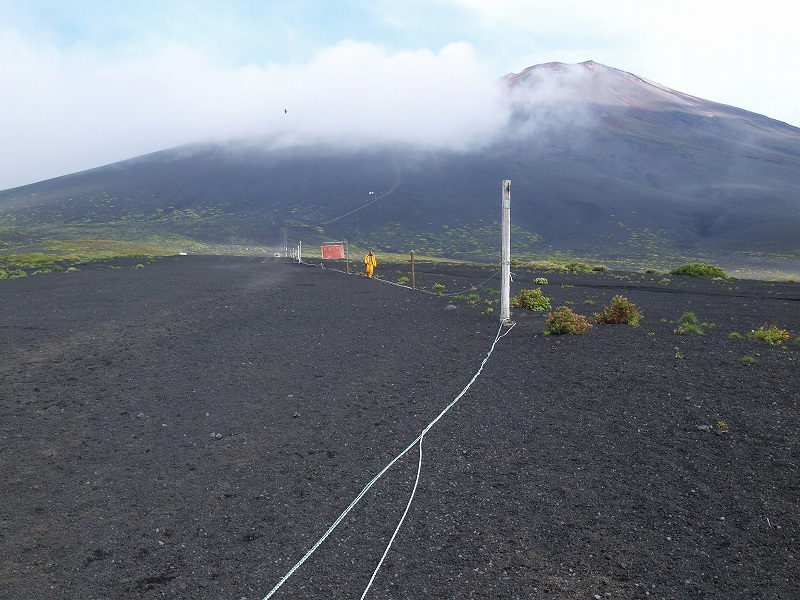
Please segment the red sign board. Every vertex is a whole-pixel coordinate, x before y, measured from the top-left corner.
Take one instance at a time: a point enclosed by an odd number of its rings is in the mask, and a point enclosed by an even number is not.
[[[344,246],[340,244],[341,245],[325,245],[321,246],[322,258],[325,259],[338,259],[345,258],[344,250]]]

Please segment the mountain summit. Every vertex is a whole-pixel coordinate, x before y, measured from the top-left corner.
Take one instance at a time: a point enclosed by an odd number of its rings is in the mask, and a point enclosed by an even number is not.
[[[591,61],[578,64],[546,63],[502,78],[508,121],[483,147],[460,151],[387,145],[346,149],[323,145],[271,150],[257,143],[182,147],[0,193],[0,239],[8,246],[61,236],[174,239],[175,243],[275,247],[290,239],[313,245],[325,240],[347,239],[357,247],[493,261],[499,256],[500,182],[512,179],[512,253],[520,259],[549,256],[591,259],[634,267],[663,267],[690,261],[713,261],[731,270],[753,268],[797,273],[800,251],[800,129],[755,113],[688,95],[625,72]]]
[[[590,60],[579,64],[568,64],[557,62],[547,63],[530,67],[517,74],[510,74],[505,78],[510,88],[528,88],[525,93],[540,87],[546,87],[551,94],[554,87],[560,90],[562,94],[554,94],[554,99],[560,101],[568,99],[574,102],[586,102],[600,106],[626,107],[657,111],[672,110],[680,110],[690,112],[700,111],[707,116],[713,116],[712,107],[721,112],[723,110],[734,111],[738,110],[687,95],[629,73]]]

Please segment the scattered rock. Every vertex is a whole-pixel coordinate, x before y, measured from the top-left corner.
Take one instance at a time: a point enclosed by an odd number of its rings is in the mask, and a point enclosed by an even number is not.
[[[449,304],[445,306],[445,310],[455,310],[459,307],[453,304]]]
[[[713,430],[713,427],[709,425],[697,425],[697,430],[702,431],[709,432]]]
[[[216,439],[221,439],[223,438],[223,434],[219,433],[211,433],[210,436],[211,438]]]

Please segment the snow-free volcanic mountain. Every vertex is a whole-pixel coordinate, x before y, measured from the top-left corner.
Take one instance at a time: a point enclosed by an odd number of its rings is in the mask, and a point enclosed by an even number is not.
[[[636,267],[662,267],[690,261],[715,262],[731,270],[752,268],[797,274],[800,250],[800,129],[767,117],[681,93],[640,77],[590,61],[575,65],[548,63],[503,77],[508,121],[483,146],[459,151],[388,145],[341,148],[327,145],[273,149],[267,140],[188,146],[18,188],[0,192],[0,238],[7,249],[47,238],[80,237],[174,240],[190,249],[192,243],[272,248],[294,240],[312,246],[322,241],[346,239],[355,247],[492,261],[498,259],[501,180],[512,179],[512,252],[517,258],[568,256]]]

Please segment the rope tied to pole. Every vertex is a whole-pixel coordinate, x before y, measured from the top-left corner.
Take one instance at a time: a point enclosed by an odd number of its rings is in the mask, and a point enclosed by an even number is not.
[[[461,391],[420,433],[415,439],[383,467],[362,489],[354,499],[304,555],[289,570],[262,600],[269,600],[298,569],[309,559],[368,492],[377,481],[395,464],[415,446],[419,444],[420,452],[417,478],[409,501],[399,523],[362,596],[363,600],[372,584],[406,516],[415,495],[421,471],[422,459],[422,441],[424,437],[465,394],[479,377],[492,354],[499,340],[510,332],[514,324],[501,323],[494,340],[476,372],[467,384]]]

